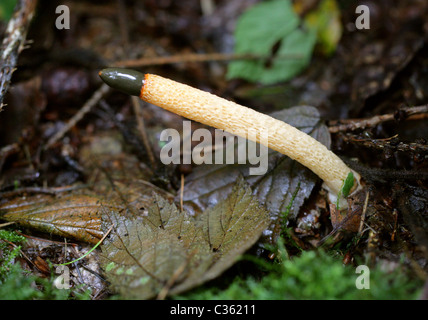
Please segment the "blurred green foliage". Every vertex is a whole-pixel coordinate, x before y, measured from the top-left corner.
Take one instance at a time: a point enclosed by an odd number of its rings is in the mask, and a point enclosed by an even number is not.
[[[300,72],[309,64],[316,38],[316,31],[300,27],[301,20],[294,11],[289,0],[273,0],[257,4],[242,14],[237,23],[235,34],[235,54],[251,54],[263,57],[269,57],[275,51],[275,58],[266,66],[266,59],[242,60],[232,61],[229,65],[227,78],[241,78],[249,81],[270,84],[290,79]]]
[[[304,19],[307,26],[317,32],[317,49],[326,56],[329,56],[335,52],[338,43],[341,38],[343,30],[341,20],[341,13],[335,0],[322,0],[316,9],[308,13]]]
[[[7,21],[9,20],[12,14],[17,1],[18,0],[1,0],[0,5],[0,20]]]
[[[11,266],[13,261],[19,254],[21,248],[18,244],[24,242],[25,238],[13,231],[8,231],[0,228],[0,284],[6,279],[11,271]]]
[[[249,54],[262,57],[258,59],[232,61],[229,65],[227,79],[239,78],[264,84],[271,84],[289,80],[299,74],[309,65],[315,47],[321,53],[328,56],[334,52],[342,34],[342,27],[340,19],[340,12],[335,0],[323,0],[316,9],[311,11],[302,20],[299,14],[303,9],[301,0],[292,4],[290,0],[272,0],[258,3],[246,11],[239,17],[235,31],[235,54]]]

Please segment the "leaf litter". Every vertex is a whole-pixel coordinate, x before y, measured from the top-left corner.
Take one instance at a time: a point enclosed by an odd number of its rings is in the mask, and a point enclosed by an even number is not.
[[[253,197],[250,187],[241,179],[236,184],[231,194],[225,199],[196,217],[190,215],[186,212],[180,212],[176,206],[157,195],[154,196],[152,204],[148,209],[148,216],[129,217],[115,213],[103,217],[103,229],[113,226],[113,232],[105,241],[101,247],[101,265],[104,269],[113,291],[119,293],[121,297],[146,299],[155,297],[162,293],[176,294],[197,286],[216,277],[236,262],[238,257],[254,244],[268,225],[269,215],[265,208]]]
[[[275,232],[270,236],[275,239],[279,231],[278,226],[284,211],[292,218],[296,217],[300,207],[309,196],[318,179],[307,169],[285,156],[270,150],[267,174],[259,176],[249,176],[250,165],[202,165],[186,178],[184,197],[184,211],[180,212],[173,201],[178,199],[147,181],[151,174],[147,168],[142,168],[137,158],[125,153],[112,137],[92,137],[88,146],[81,149],[80,163],[85,170],[90,187],[59,195],[38,195],[22,197],[7,202],[0,206],[1,218],[11,221],[19,221],[21,225],[59,236],[72,238],[94,244],[112,227],[112,231],[102,244],[100,265],[105,272],[113,293],[119,293],[121,297],[145,299],[180,293],[215,278],[236,262],[237,258],[253,245],[268,227]],[[329,147],[330,137],[326,127],[320,121],[318,112],[314,107],[300,106],[274,113],[274,116],[312,135]]]
[[[66,237],[85,242],[96,244],[102,237],[104,233],[101,229],[101,216],[112,211],[122,211],[126,210],[134,212],[144,211],[145,207],[150,203],[153,192],[156,192],[167,199],[172,199],[171,195],[147,181],[148,174],[139,168],[139,163],[136,157],[124,152],[113,143],[114,139],[104,136],[92,139],[88,146],[83,146],[81,151],[80,162],[87,173],[87,185],[78,184],[70,188],[70,192],[57,192],[53,194],[37,194],[33,195],[25,194],[0,201],[0,216],[3,220],[16,222],[22,226],[60,237]],[[109,141],[106,145],[100,144],[100,140]]]
[[[101,150],[93,149],[93,153],[83,147],[80,161],[87,172],[89,185],[75,189],[67,193],[24,195],[3,201],[0,205],[0,214],[3,220],[18,222],[21,226],[53,235],[95,244],[112,228],[111,232],[101,245],[100,264],[106,275],[112,292],[120,294],[124,298],[134,298],[145,299],[179,293],[197,286],[218,276],[236,262],[239,256],[252,246],[260,237],[269,224],[269,213],[252,194],[252,190],[243,178],[237,180],[226,196],[218,200],[216,205],[205,210],[197,215],[186,211],[181,212],[174,203],[171,194],[160,189],[145,180],[148,175],[139,172],[134,165],[139,161],[131,156],[125,155],[127,161],[123,161],[124,153],[118,149],[111,154],[111,149]]]
[[[377,14],[373,16],[373,29],[369,32],[348,32],[344,33],[343,41],[339,44],[340,49],[331,61],[326,64],[326,60],[319,60],[315,55],[311,65],[311,72],[303,77],[291,82],[291,86],[281,87],[281,94],[286,97],[287,105],[306,103],[317,106],[326,118],[345,118],[349,113],[355,117],[372,116],[382,113],[392,113],[398,103],[406,102],[412,105],[426,103],[426,85],[423,66],[426,62],[426,47],[421,49],[426,38],[426,26],[422,18],[426,8],[425,3],[420,1],[409,6],[405,1],[400,1],[394,9],[386,0],[370,4]],[[427,226],[423,223],[426,219],[427,197],[423,178],[406,179],[405,192],[397,192],[391,197],[391,186],[404,184],[403,180],[393,181],[392,175],[390,179],[376,185],[378,189],[382,191],[370,196],[377,207],[373,216],[367,225],[371,230],[375,230],[376,237],[369,234],[366,247],[364,242],[360,242],[358,249],[364,249],[365,253],[372,252],[375,259],[382,254],[390,254],[390,261],[396,261],[400,250],[390,250],[394,247],[410,246],[411,251],[421,245],[426,248],[426,234]],[[228,194],[239,175],[243,175],[260,201],[267,205],[272,214],[272,226],[276,223],[275,213],[282,213],[285,207],[291,219],[299,210],[299,203],[303,203],[300,197],[300,192],[307,194],[303,183],[289,183],[291,191],[286,194],[296,194],[295,198],[280,197],[285,188],[285,183],[274,189],[275,184],[283,181],[273,176],[268,179],[264,177],[257,177],[267,182],[258,186],[256,177],[252,181],[248,175],[243,174],[233,166],[228,167],[233,174],[224,186],[220,185],[215,179],[217,166],[204,166],[207,171],[205,184],[211,184],[211,179],[214,185],[209,188],[201,183],[206,191],[212,192],[207,199],[207,193],[196,190],[196,194],[190,194],[186,206],[196,212],[203,212],[206,208],[221,202]],[[40,110],[24,125],[30,129],[39,128],[40,130],[25,130],[26,134],[20,133],[23,127],[21,114],[31,114],[34,106],[40,104],[45,107],[46,101],[40,101],[35,104],[22,99],[26,95],[16,94],[18,101],[24,101],[25,113],[15,103],[10,103],[9,111],[17,110],[18,114],[19,125],[10,126],[10,123],[17,124],[16,120],[10,121],[11,117],[2,114],[4,121],[1,127],[3,142],[15,143],[21,137],[26,137],[23,141],[30,141],[32,158],[37,158],[34,146],[40,145],[40,137],[49,136],[47,128],[58,125],[63,118],[56,116],[64,111],[63,103],[54,103],[55,108],[40,118]],[[102,170],[95,169],[90,175],[93,181],[97,181],[92,191],[102,192],[107,191],[103,196],[99,206],[100,211],[109,213],[108,202],[114,199],[118,200],[121,212],[131,211],[126,207],[133,208],[134,213],[146,214],[151,202],[151,193],[155,188],[139,175],[139,188],[132,197],[128,197],[128,192],[133,191],[130,178],[123,177],[116,180],[115,171],[103,168],[111,177],[110,182],[102,179],[103,183],[95,176],[96,172],[103,174]],[[357,150],[356,157],[376,169],[380,166],[393,169],[406,167],[406,161],[402,160],[405,152],[411,160],[415,154],[420,158],[423,153],[397,151],[392,159],[397,161],[387,161],[387,152],[383,155],[360,147],[350,150],[344,150],[339,138],[338,149],[351,156]],[[106,46],[94,45],[93,36],[100,32],[87,32],[86,28],[82,31],[86,38],[87,47],[103,55],[102,51],[108,52],[103,56],[112,62],[118,58],[117,41],[105,41]],[[192,40],[195,35],[190,28],[176,28],[182,25],[184,15],[168,8],[168,12],[172,14],[170,21],[174,27],[173,35],[180,35]],[[227,33],[223,31],[237,15],[236,10],[229,15],[215,14],[203,18],[223,19],[222,28],[214,28],[217,35],[216,40],[224,40]],[[27,196],[24,200],[29,203],[34,200],[34,205],[40,204],[39,200],[52,207],[55,200],[63,201],[64,196],[55,196],[39,195],[34,197]],[[194,82],[205,83],[206,73],[199,70],[209,70],[202,68],[186,68],[188,77]],[[347,27],[351,21],[355,21],[355,5],[345,5],[346,10],[341,6],[341,12],[346,14],[341,18]],[[401,134],[411,132],[408,128],[416,129],[423,135],[423,125],[416,126],[414,122],[400,123],[400,143],[406,140]],[[49,53],[38,57],[36,62],[38,71],[47,60],[48,64],[53,62],[56,47],[43,51]],[[377,126],[375,138],[383,138],[391,136],[397,132],[385,126]],[[167,282],[164,288],[173,288],[181,269],[187,264],[183,264]],[[284,98],[273,97],[269,94],[264,94],[262,98],[274,101],[276,106],[284,107]],[[132,45],[136,52],[150,52],[140,45],[147,42],[136,38]],[[409,163],[407,167],[418,173],[427,166],[423,163],[418,165],[415,158],[415,163]],[[34,64],[34,51],[29,50],[27,60],[25,56],[26,49],[20,58],[24,61],[30,61]],[[15,173],[10,174],[10,165],[5,165],[2,174],[13,176],[15,181],[19,181]],[[155,19],[166,33],[170,33],[172,29],[169,24],[159,23],[163,20]],[[61,228],[52,224],[45,224],[50,227],[45,231],[52,234]],[[57,167],[52,168],[48,161],[44,161],[44,165],[49,168],[53,175],[58,175]],[[186,178],[184,196],[190,190],[193,183]],[[93,195],[86,194],[80,198],[89,204],[96,200],[89,200]],[[79,136],[76,131],[68,135],[75,144]],[[414,241],[407,241],[411,239],[406,223],[411,228],[416,236]],[[42,180],[27,181],[25,185],[30,186],[30,182],[41,186]],[[160,46],[169,53],[174,53],[176,48]],[[208,39],[209,48],[212,47],[211,38],[204,35],[203,44]],[[256,193],[257,188],[266,192],[270,197],[264,198],[262,193]],[[418,188],[407,186],[408,181],[418,183]],[[83,131],[85,139],[93,133],[89,130]],[[47,159],[51,159],[56,153],[44,153]],[[252,97],[251,104],[267,105],[265,103],[259,103]],[[291,173],[303,179],[294,169],[289,169]],[[54,209],[51,214],[61,214],[61,209]],[[99,65],[95,65],[90,61],[86,61],[93,68],[98,69]],[[38,95],[43,94],[35,85],[34,92]],[[115,163],[122,165],[129,155]],[[199,30],[206,29],[208,24],[203,23],[201,28],[194,28]],[[56,42],[60,51],[64,49],[61,42]],[[39,78],[41,74],[37,71],[34,75],[33,79]],[[357,58],[351,52],[363,52]],[[230,9],[229,3],[225,2],[226,6],[219,6],[219,9],[226,7]],[[58,182],[54,184],[48,180],[48,185],[63,185]],[[111,20],[114,26],[116,20],[103,18],[106,22]],[[9,154],[16,154],[21,147],[16,147],[14,152]],[[174,17],[179,17],[181,23],[176,23]],[[291,88],[292,94],[282,94]],[[196,169],[193,179],[203,177],[196,174]],[[191,19],[185,18],[195,23],[199,19]],[[23,84],[17,79],[15,86]],[[82,97],[82,95],[74,93],[73,97]],[[73,200],[77,202],[78,194],[76,193]],[[61,85],[62,81],[50,81]],[[127,200],[129,204],[124,206],[123,200]],[[188,8],[190,7],[180,3],[179,6]],[[421,33],[420,27],[425,27],[425,31]],[[352,249],[351,255],[359,252]],[[350,144],[355,146],[356,142],[351,140]],[[278,154],[277,163],[282,158]],[[0,160],[2,168],[4,156]],[[426,268],[426,263],[418,263]],[[134,169],[133,175],[140,171]],[[320,67],[323,72],[316,72]],[[405,241],[399,240],[404,235]],[[32,90],[24,90],[26,94]],[[94,123],[96,128],[102,127]],[[38,44],[36,36],[34,43]],[[46,83],[46,77],[41,77]],[[411,136],[408,141],[414,141]],[[167,199],[169,195],[162,194]],[[391,148],[382,148],[387,151]],[[309,186],[308,191],[314,188]],[[88,68],[84,66],[85,73]],[[41,166],[36,166],[36,171]],[[142,196],[138,198],[140,191]],[[69,168],[65,173],[69,173]]]

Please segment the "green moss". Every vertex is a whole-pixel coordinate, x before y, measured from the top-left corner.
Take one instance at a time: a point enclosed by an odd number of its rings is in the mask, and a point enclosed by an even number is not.
[[[185,296],[178,297],[182,299],[248,299],[267,300],[290,299],[337,299],[350,300],[365,299],[369,300],[394,299],[416,299],[422,286],[420,281],[408,278],[401,267],[392,272],[386,272],[377,267],[370,269],[365,283],[369,285],[369,289],[358,289],[355,283],[360,283],[362,273],[357,273],[354,267],[342,265],[341,259],[334,257],[323,251],[303,251],[300,256],[290,259],[284,254],[285,250],[282,250],[282,256],[272,272],[259,279],[254,277],[242,278],[237,278],[224,290],[213,288],[198,289]]]
[[[48,279],[40,278],[34,275],[29,274],[21,269],[18,264],[16,264],[11,266],[8,276],[0,285],[0,300],[32,300],[36,299],[41,300],[63,300],[72,298],[71,294],[71,290],[62,290],[58,289],[54,286],[53,282]],[[82,295],[77,298],[89,298]]]
[[[17,232],[0,229],[0,300],[25,300],[36,299],[53,300],[76,299],[89,299],[91,293],[87,290],[82,294],[75,290],[65,290],[57,289],[54,284],[52,279],[46,278],[41,278],[22,270],[20,265],[14,261],[20,255],[21,245],[25,242],[25,237],[21,236]]]
[[[19,254],[21,248],[18,244],[25,242],[25,238],[14,231],[8,231],[0,228],[0,284],[7,278],[10,272],[12,263]]]
[[[9,231],[4,229],[0,229],[0,240],[14,242],[14,243],[16,242],[21,243],[25,241],[25,237],[24,237],[20,235],[15,231]],[[1,243],[0,245],[1,247]]]

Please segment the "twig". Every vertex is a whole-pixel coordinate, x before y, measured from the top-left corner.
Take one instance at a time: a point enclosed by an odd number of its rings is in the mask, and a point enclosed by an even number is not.
[[[7,227],[5,226],[11,225],[17,222],[15,221],[11,221],[13,222],[8,222],[0,224],[0,228]]]
[[[148,138],[144,121],[144,117],[142,113],[141,106],[138,98],[134,96],[132,98],[132,103],[134,112],[137,119],[137,127],[144,145],[147,151],[147,154],[150,162],[153,168],[157,167],[156,166],[156,163],[155,158],[152,151],[151,145]]]
[[[424,143],[413,142],[409,143],[399,142],[397,144],[397,136],[389,138],[383,139],[361,139],[349,134],[343,134],[342,136],[345,141],[349,141],[363,146],[369,148],[384,150],[388,149],[393,150],[404,152],[415,152],[428,153],[428,146]]]
[[[23,249],[19,249],[20,254],[31,264],[38,269],[36,265],[34,263],[22,250]],[[7,240],[3,239],[3,241],[4,241],[12,246],[12,247],[17,248],[18,246],[12,242],[11,242]]]
[[[54,195],[59,193],[66,192],[74,190],[78,190],[78,189],[87,187],[87,185],[75,185],[75,186],[53,187],[48,188],[42,187],[27,187],[19,188],[9,191],[0,192],[0,198],[8,198],[23,194],[43,194]]]
[[[49,148],[60,139],[88,113],[92,110],[92,109],[99,101],[109,90],[109,86],[103,84],[92,96],[74,116],[68,121],[66,125],[62,128],[54,135],[50,138],[44,148],[46,150]]]
[[[0,111],[2,110],[4,97],[9,87],[13,73],[16,69],[19,54],[25,48],[26,42],[26,36],[38,2],[37,0],[18,0],[14,13],[8,24],[2,44],[0,56]]]
[[[343,131],[351,131],[355,130],[369,127],[373,127],[383,122],[396,120],[401,114],[408,119],[418,118],[420,117],[413,117],[417,114],[421,114],[428,113],[428,104],[424,105],[398,109],[396,112],[390,114],[378,115],[370,118],[364,119],[348,119],[342,120],[330,121],[330,125],[329,130],[331,133],[335,133]]]
[[[193,53],[187,54],[181,54],[163,57],[156,57],[136,59],[119,61],[113,64],[113,66],[122,67],[137,67],[159,65],[192,62],[224,61],[237,60],[250,60],[265,59],[270,58],[265,55],[243,54],[234,54],[212,53],[203,54]],[[302,59],[301,55],[288,55],[284,56],[279,56],[274,58],[281,59]]]
[[[367,191],[366,193],[365,200],[363,208],[363,210],[360,223],[359,230],[358,232],[361,236],[363,228],[365,220],[366,213],[368,204],[369,196],[369,192]]]
[[[181,174],[181,179],[180,196],[180,207],[182,213],[183,211],[183,201],[184,189],[184,185],[185,179],[183,174]]]

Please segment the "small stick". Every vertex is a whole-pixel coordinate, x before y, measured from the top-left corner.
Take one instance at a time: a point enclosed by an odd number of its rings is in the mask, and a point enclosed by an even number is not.
[[[364,146],[368,148],[372,148],[382,150],[390,149],[391,150],[395,150],[403,152],[428,152],[428,145],[422,143],[414,142],[406,143],[400,142],[397,144],[394,142],[398,135],[389,138],[379,139],[360,139],[353,136],[349,134],[342,134],[342,138],[346,141],[348,141]]]
[[[219,61],[242,60],[252,60],[265,59],[270,58],[266,55],[242,54],[231,54],[217,53],[197,54],[191,53],[189,54],[181,54],[163,57],[163,56],[158,57],[144,58],[128,60],[119,61],[113,64],[114,66],[131,68],[132,67],[137,67],[158,65],[173,64],[191,62],[204,62]],[[301,55],[286,55],[277,57],[279,59],[302,59]]]
[[[349,119],[334,121],[330,121],[330,125],[329,130],[332,133],[336,133],[342,131],[350,131],[369,127],[373,127],[383,122],[395,120],[396,113],[390,113],[392,114],[377,115],[373,117],[365,119]],[[404,111],[407,118],[419,114],[428,113],[428,104],[424,105],[406,108],[402,108],[397,111]]]
[[[367,190],[366,194],[363,208],[362,215],[361,219],[358,233],[361,235],[363,228],[365,220],[366,213],[368,204],[369,197],[369,193]]]
[[[0,111],[2,110],[4,97],[9,87],[13,72],[16,70],[16,66],[18,61],[18,57],[21,51],[25,48],[27,32],[36,9],[38,1],[36,0],[19,0],[16,5],[14,14],[10,20],[6,29],[5,35],[0,50]]]
[[[184,186],[184,180],[185,182],[184,174],[181,174],[181,179],[180,196],[180,207],[182,213],[183,211],[183,202]]]
[[[133,96],[132,99],[132,103],[134,112],[137,119],[137,127],[144,145],[147,151],[148,157],[151,164],[154,169],[156,166],[155,158],[152,151],[152,148],[147,135],[146,128],[144,120],[144,116],[143,116],[140,103],[137,98]]]
[[[7,227],[5,226],[11,225],[17,222],[13,221],[12,222],[8,222],[0,224],[0,228]]]
[[[68,121],[66,125],[50,138],[44,148],[46,150],[48,149],[55,143],[60,139],[88,113],[92,110],[92,109],[99,101],[109,90],[109,88],[107,85],[103,84],[92,96],[72,118]]]

